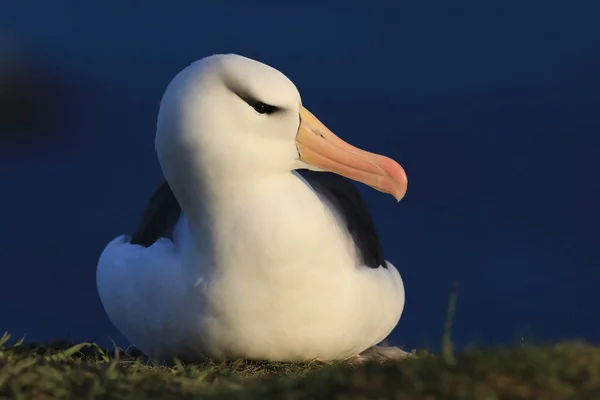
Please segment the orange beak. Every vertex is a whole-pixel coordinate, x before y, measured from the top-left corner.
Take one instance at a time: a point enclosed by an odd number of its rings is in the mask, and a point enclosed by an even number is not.
[[[300,154],[300,160],[310,165],[326,171],[332,172],[367,185],[377,190],[390,194],[399,202],[405,195],[407,190],[407,176],[403,168],[395,161],[387,157],[362,150],[347,143],[334,134],[309,111],[305,107],[300,107],[300,126],[296,138],[297,147]]]

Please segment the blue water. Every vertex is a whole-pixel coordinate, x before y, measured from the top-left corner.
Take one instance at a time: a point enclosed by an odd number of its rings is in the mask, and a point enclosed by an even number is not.
[[[53,83],[58,97],[53,107],[54,123],[39,126],[41,136],[26,145],[0,142],[1,209],[0,258],[2,289],[0,293],[0,328],[33,339],[63,338],[123,341],[105,316],[95,290],[95,263],[105,244],[116,235],[131,231],[161,175],[152,145],[159,97],[173,75],[194,60],[216,52],[234,52],[266,62],[286,73],[299,87],[305,104],[340,136],[358,146],[396,158],[405,168],[411,181],[407,197],[398,205],[390,197],[361,187],[380,230],[387,258],[401,270],[408,294],[405,313],[390,341],[411,346],[438,346],[449,291],[454,280],[459,284],[454,338],[459,346],[472,342],[499,344],[527,338],[546,340],[579,337],[600,343],[600,210],[600,160],[600,29],[596,21],[599,5],[544,2],[499,6],[471,1],[454,5],[438,0],[410,4],[388,1],[366,7],[359,1],[301,2],[211,2],[105,1],[98,8],[79,1],[11,3],[1,5],[0,34],[16,43]]]

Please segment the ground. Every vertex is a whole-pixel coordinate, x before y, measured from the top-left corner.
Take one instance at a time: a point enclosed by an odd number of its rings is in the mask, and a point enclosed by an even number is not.
[[[545,345],[522,344],[508,348],[484,349],[467,349],[455,355],[434,355],[418,351],[416,356],[400,362],[369,362],[358,365],[343,363],[273,363],[240,361],[224,363],[207,362],[199,364],[184,365],[176,360],[170,365],[156,365],[135,351],[107,351],[90,342],[72,345],[66,343],[30,344],[9,341],[6,334],[0,341],[0,399],[165,399],[349,399],[416,399],[425,400],[448,399],[474,399],[491,400],[510,399],[573,400],[600,399],[600,347],[580,342],[567,342]]]

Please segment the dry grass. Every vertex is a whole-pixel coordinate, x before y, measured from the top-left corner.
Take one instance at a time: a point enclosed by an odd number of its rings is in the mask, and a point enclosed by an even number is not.
[[[241,361],[222,363],[208,362],[185,365],[175,360],[171,365],[161,365],[151,362],[135,351],[125,352],[121,350],[109,352],[91,343],[71,345],[66,343],[32,344],[14,343],[9,345],[7,334],[0,341],[0,399],[190,399],[194,398],[217,399],[418,399],[426,400],[445,399],[537,399],[548,400],[571,399],[600,399],[600,348],[581,342],[568,342],[551,345],[524,345],[511,348],[485,349],[470,349],[455,355],[452,363],[421,352],[416,358],[394,363],[372,363],[356,366],[340,363],[276,363]]]

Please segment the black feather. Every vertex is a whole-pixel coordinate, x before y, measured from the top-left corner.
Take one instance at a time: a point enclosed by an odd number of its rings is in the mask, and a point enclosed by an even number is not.
[[[172,239],[172,233],[181,213],[181,208],[176,199],[167,182],[163,181],[152,197],[139,225],[132,238],[130,243],[149,247],[157,240],[162,237]]]
[[[356,246],[359,250],[364,265],[371,268],[377,268],[381,266],[387,268],[380,239],[370,212],[359,191],[350,180],[338,175],[327,172],[316,172],[308,170],[296,170],[309,184],[314,190],[325,197],[344,219],[348,230],[352,237]]]
[[[346,223],[347,228],[357,247],[364,265],[371,268],[386,267],[386,265],[380,240],[371,215],[360,193],[350,180],[335,174],[326,172],[317,172],[306,170],[298,170],[298,172],[316,192],[324,196],[339,213]],[[131,240],[131,244],[137,244],[148,247],[161,237],[172,239],[173,230],[181,214],[181,209],[167,182],[163,181],[152,197],[139,225]]]

